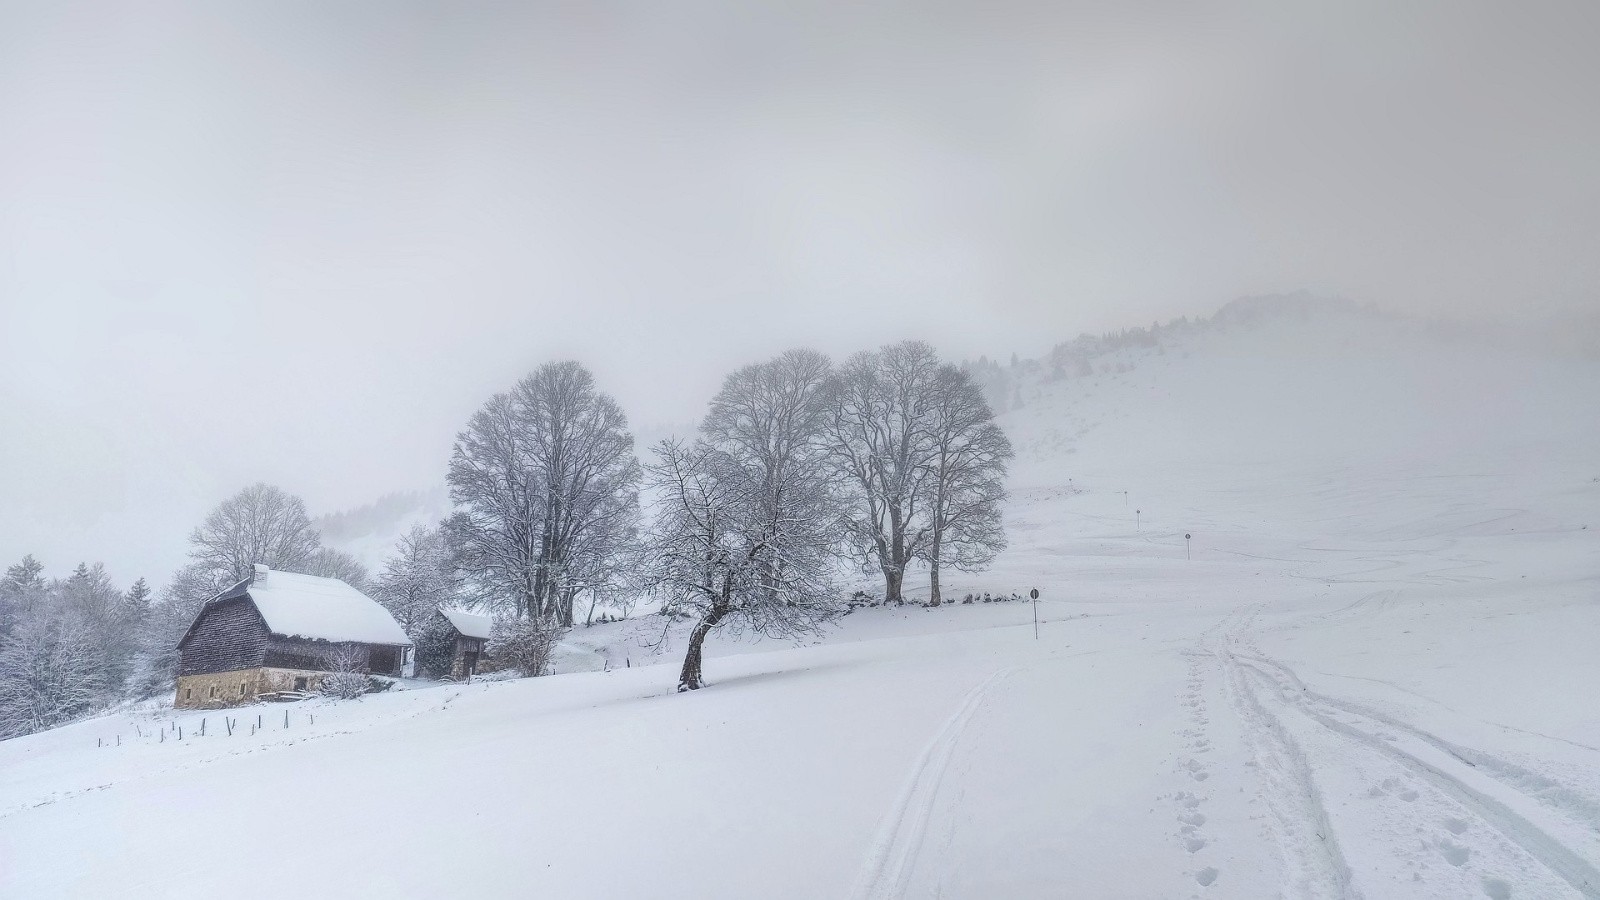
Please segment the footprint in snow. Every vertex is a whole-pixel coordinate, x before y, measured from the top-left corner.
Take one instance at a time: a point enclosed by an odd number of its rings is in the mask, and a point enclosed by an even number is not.
[[[1453,834],[1460,835],[1464,833],[1468,828],[1468,823],[1461,819],[1457,818],[1449,818],[1443,821],[1443,826]]]
[[[1510,885],[1502,879],[1493,877],[1486,877],[1481,880],[1485,893],[1492,900],[1510,900],[1512,894]]]
[[[1459,867],[1465,865],[1470,856],[1470,849],[1447,839],[1442,839],[1438,845],[1439,851],[1444,858],[1453,865]]]
[[[1185,846],[1188,852],[1192,854],[1204,848],[1207,844],[1206,839],[1195,835],[1191,835],[1185,839]]]
[[[1391,778],[1383,780],[1380,785],[1370,788],[1366,795],[1372,798],[1377,798],[1388,794],[1392,794],[1405,802],[1415,802],[1419,797],[1418,792],[1406,786],[1396,779]]]
[[[1198,871],[1195,875],[1196,881],[1202,886],[1209,886],[1216,881],[1219,873],[1217,869],[1213,867],[1208,867]]]

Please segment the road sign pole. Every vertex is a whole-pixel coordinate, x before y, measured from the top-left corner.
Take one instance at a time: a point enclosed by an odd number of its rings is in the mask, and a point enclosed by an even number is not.
[[[1039,640],[1039,627],[1037,602],[1039,595],[1039,590],[1035,588],[1030,590],[1030,596],[1033,612],[1035,639]]]

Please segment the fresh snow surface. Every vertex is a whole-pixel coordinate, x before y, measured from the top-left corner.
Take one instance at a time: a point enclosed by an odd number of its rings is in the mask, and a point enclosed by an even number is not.
[[[683,628],[650,616],[573,632],[553,676],[214,712],[124,712],[0,744],[0,897],[21,897],[1218,898],[1599,898],[1600,888],[1600,366],[1442,341],[1358,318],[1213,329],[1104,361],[1124,371],[1055,382],[1030,380],[1004,421],[1019,449],[1009,516],[1011,547],[988,574],[947,576],[956,606],[864,609],[805,647],[720,633],[708,644],[707,689],[674,694]],[[1039,586],[1037,640],[1031,603],[959,604],[965,592],[1020,593]]]
[[[492,620],[490,616],[449,608],[441,608],[440,612],[445,616],[459,633],[466,637],[487,639],[491,637],[492,629]]]
[[[264,578],[258,574],[247,590],[270,630],[286,636],[326,640],[399,645],[409,645],[411,641],[388,611],[376,602],[341,580],[269,569]]]

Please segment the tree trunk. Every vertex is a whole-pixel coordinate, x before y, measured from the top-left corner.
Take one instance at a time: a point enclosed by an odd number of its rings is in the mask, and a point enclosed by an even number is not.
[[[903,603],[902,594],[903,571],[892,567],[885,567],[884,572],[886,585],[885,592],[885,605],[892,603]]]
[[[726,614],[726,608],[720,606],[714,608],[704,616],[691,633],[677,691],[682,692],[696,690],[703,686],[702,673],[702,647],[705,638],[712,628],[719,623]]]
[[[534,616],[543,617],[548,616],[547,599],[549,591],[549,572],[552,550],[552,527],[548,514],[542,528],[539,554],[535,570],[535,578],[533,587],[535,606]]]
[[[930,563],[930,597],[929,606],[934,607],[941,605],[939,550],[937,540],[935,540]]]

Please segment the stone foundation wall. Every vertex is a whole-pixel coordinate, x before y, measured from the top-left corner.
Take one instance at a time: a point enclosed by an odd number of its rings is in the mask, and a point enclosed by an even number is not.
[[[182,709],[229,707],[253,703],[261,694],[297,690],[315,691],[320,688],[322,677],[327,673],[278,668],[254,668],[226,672],[179,676],[174,707]]]

